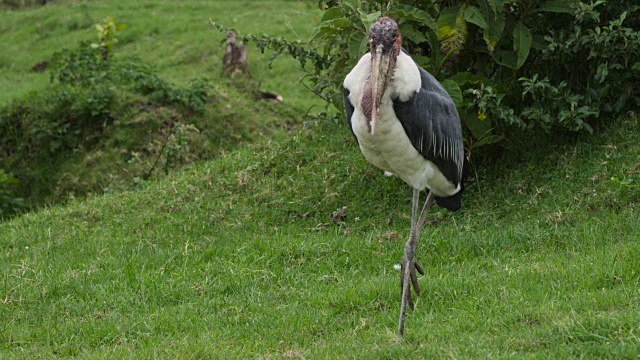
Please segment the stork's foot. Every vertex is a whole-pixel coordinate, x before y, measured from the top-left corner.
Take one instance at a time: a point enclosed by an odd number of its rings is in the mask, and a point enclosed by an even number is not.
[[[416,271],[424,276],[424,272],[417,262],[415,257],[417,241],[420,235],[420,230],[423,224],[431,204],[434,200],[433,193],[430,192],[428,196],[422,211],[418,218],[419,190],[414,189],[412,205],[412,219],[410,237],[405,246],[404,256],[401,262],[401,304],[399,324],[398,329],[398,333],[400,337],[404,337],[404,328],[406,312],[406,307],[409,306],[413,311],[414,305],[411,293],[412,284],[416,295],[420,296],[420,291]]]
[[[414,257],[409,261],[405,255],[401,262],[401,266],[400,285],[402,301],[410,307],[412,311],[414,309],[414,305],[411,293],[411,288],[412,286],[417,296],[421,295],[418,281],[417,276],[417,272],[424,276],[424,272],[423,270]],[[405,292],[405,284],[408,284],[408,287]],[[405,271],[408,267],[409,271]]]
[[[400,337],[404,337],[404,328],[406,312],[406,307],[409,306],[413,311],[414,305],[411,294],[411,286],[419,297],[420,291],[416,272],[424,275],[423,271],[416,261],[415,256],[409,256],[405,255],[401,262],[401,304],[400,317],[398,329],[398,333]]]

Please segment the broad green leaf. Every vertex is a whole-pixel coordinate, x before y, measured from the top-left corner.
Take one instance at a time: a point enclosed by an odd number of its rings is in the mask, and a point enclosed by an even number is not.
[[[429,71],[435,76],[438,77],[437,73],[438,74],[443,62],[443,54],[439,51],[431,51],[430,58],[430,67]],[[438,49],[440,45],[436,32],[427,32],[426,34],[428,41],[428,43],[431,49]]]
[[[343,17],[345,15],[344,14],[340,8],[332,7],[325,11],[321,19],[321,22],[332,20]]]
[[[502,50],[497,50],[493,53],[493,57],[496,62],[501,65],[513,69],[517,69],[517,56],[516,52],[512,51]]]
[[[348,29],[353,27],[353,25],[350,20],[349,20],[345,18],[338,18],[322,23],[338,30],[343,30]]]
[[[367,14],[363,11],[361,9],[357,9],[361,20],[364,26],[364,28],[368,30],[373,23],[379,19],[381,15],[381,11],[377,11],[373,13]]]
[[[471,108],[467,108],[463,113],[459,114],[464,117],[464,122],[466,126],[470,131],[471,135],[476,139],[482,138],[484,134],[490,133],[492,126],[492,122],[490,118],[486,117],[486,114],[482,112],[482,110],[473,107]]]
[[[452,76],[447,79],[456,82],[459,86],[463,86],[469,83],[483,83],[486,85],[490,84],[490,80],[485,77],[481,76],[468,72],[459,72]]]
[[[504,30],[505,24],[505,13],[497,14],[494,20],[489,20],[489,27],[483,32],[483,36],[487,44],[490,51],[493,52],[497,43],[500,39]]]
[[[347,12],[355,13],[357,8],[358,8],[357,0],[349,0],[351,1],[346,1],[342,2],[342,6],[345,8],[348,8],[349,11]]]
[[[467,38],[467,25],[464,18],[465,10],[464,6],[462,7],[455,6],[453,7],[446,8],[441,12],[437,22],[438,28],[438,38],[441,44],[441,49],[444,53],[448,53],[452,52],[457,54],[461,51]]]
[[[329,39],[334,36],[337,36],[343,33],[343,32],[353,30],[353,25],[348,19],[344,18],[337,18],[337,19],[326,21],[319,26],[315,28],[312,34],[310,42],[322,41],[324,39]]]
[[[358,32],[353,32],[349,38],[349,52],[352,59],[358,59],[367,52],[368,48],[368,37],[363,32],[357,31]]]
[[[632,70],[636,70],[640,71],[640,62],[637,62],[632,66]]]
[[[493,52],[504,31],[506,16],[503,7],[503,1],[493,0],[478,0],[479,7],[478,10],[482,15],[486,23],[485,26],[480,26],[483,30],[483,37],[490,52]],[[476,21],[481,22],[477,18]],[[466,13],[464,18],[467,18]],[[471,12],[470,16],[474,14]]]
[[[541,35],[533,34],[532,37],[532,43],[531,47],[534,49],[539,50],[544,50],[547,46],[549,42]]]
[[[454,103],[456,108],[460,109],[464,108],[464,100],[461,89],[457,82],[452,80],[448,79],[441,82],[443,87],[447,92],[450,96]]]
[[[503,140],[504,138],[503,136],[490,134],[493,129],[491,129],[482,135],[481,135],[474,144],[475,147],[497,143]]]
[[[431,58],[425,56],[417,55],[416,56],[415,54],[411,56],[416,63],[421,67],[430,73],[432,73],[433,67],[432,63]]]
[[[624,11],[620,16],[619,21],[620,24],[622,24],[626,18],[628,13],[626,12],[628,11]]]
[[[598,67],[596,71],[595,78],[599,83],[603,83],[606,79],[609,73],[608,67],[607,63],[603,63],[598,66]]]
[[[493,13],[496,14],[496,17],[501,14],[505,15],[504,14],[504,0],[488,0],[491,5],[491,10],[493,10]]]
[[[575,11],[571,5],[573,1],[569,0],[549,0],[544,3],[536,9],[536,11],[543,12],[566,13],[574,15]]]
[[[466,21],[471,23],[483,29],[487,29],[488,25],[486,20],[479,8],[475,6],[467,6],[465,9],[464,16]]]
[[[504,0],[477,0],[483,10],[483,14],[489,23],[492,21],[497,19],[498,15],[504,15],[503,6]]]
[[[532,36],[529,30],[525,25],[521,23],[517,23],[514,28],[513,34],[514,38],[514,50],[517,56],[516,65],[516,69],[519,69],[525,62],[529,54],[532,42]]]
[[[404,19],[418,22],[419,23],[428,26],[432,31],[437,32],[438,28],[436,22],[432,16],[427,12],[408,5],[395,5],[385,14],[393,17],[397,20]]]
[[[427,42],[427,38],[425,34],[415,28],[415,27],[408,23],[399,24],[400,31],[402,35],[403,40],[407,40],[411,41],[416,44],[421,44],[419,43]]]

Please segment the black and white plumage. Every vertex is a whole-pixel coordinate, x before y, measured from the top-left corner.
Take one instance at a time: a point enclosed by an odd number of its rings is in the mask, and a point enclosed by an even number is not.
[[[415,259],[415,250],[419,234],[431,204],[434,200],[440,206],[453,211],[460,209],[463,175],[465,160],[460,120],[454,103],[442,86],[433,76],[417,65],[401,46],[401,36],[396,23],[390,18],[382,17],[370,28],[370,53],[365,54],[344,80],[344,102],[350,128],[365,158],[374,165],[401,178],[413,188],[412,224],[410,237],[405,246],[405,253],[401,265],[402,298],[399,328],[399,334],[403,336],[406,306],[413,308],[410,290],[410,281],[418,295],[419,293],[416,271],[423,273]],[[429,191],[422,213],[418,214],[419,193],[424,190]]]

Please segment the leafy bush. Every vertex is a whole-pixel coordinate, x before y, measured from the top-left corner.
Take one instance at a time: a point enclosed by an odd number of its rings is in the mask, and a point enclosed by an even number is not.
[[[104,115],[111,104],[110,99],[106,94],[114,87],[120,87],[142,95],[152,94],[154,99],[160,103],[181,105],[186,109],[198,113],[203,111],[206,103],[208,87],[207,81],[203,79],[194,79],[189,88],[183,88],[165,81],[158,77],[153,69],[136,58],[116,59],[112,57],[102,58],[102,49],[96,49],[86,42],[82,42],[78,48],[71,50],[63,50],[54,54],[53,67],[51,74],[52,82],[81,88],[88,94],[96,93],[92,103],[95,107],[92,113]]]
[[[150,140],[154,145],[158,141],[162,146],[160,151],[150,144],[141,159],[139,167],[151,167],[143,173],[147,179],[154,172],[155,166],[148,165],[146,157],[156,157],[156,162],[160,161],[165,171],[185,161],[188,150],[187,141],[192,139],[193,126],[179,123],[189,115],[204,113],[208,98],[209,84],[204,80],[194,80],[189,87],[180,87],[159,78],[153,68],[134,58],[116,59],[111,47],[117,42],[116,33],[125,26],[116,23],[115,18],[108,17],[97,27],[99,43],[82,42],[74,49],[64,49],[54,54],[51,63],[51,86],[0,108],[0,155],[4,166],[12,171],[21,182],[6,176],[6,183],[32,203],[40,203],[49,196],[52,188],[61,189],[61,193],[54,196],[58,198],[68,191],[84,188],[88,190],[91,186],[78,184],[79,179],[71,179],[70,184],[54,184],[63,181],[56,177],[60,166],[69,157],[88,151],[100,152],[99,147],[104,145],[109,135],[119,131],[115,128],[131,126],[126,122],[134,117],[141,107],[157,114],[152,122],[161,124],[160,132],[167,132],[160,141]],[[18,204],[2,198],[2,206]],[[146,136],[152,137],[153,131],[146,130]],[[3,189],[3,196],[8,199],[8,192]],[[165,111],[164,106],[172,107]],[[125,149],[132,152],[138,149]]]
[[[31,7],[46,5],[50,0],[0,0],[0,9],[20,9],[24,8]]]
[[[535,73],[531,78],[523,77],[519,79],[524,89],[522,96],[528,106],[523,111],[523,117],[533,120],[543,115],[572,130],[586,130],[591,132],[590,119],[598,117],[614,117],[622,113],[636,109],[640,104],[640,98],[634,90],[640,81],[640,31],[627,26],[628,19],[633,16],[626,10],[621,9],[614,18],[604,19],[598,10],[606,5],[603,1],[599,1],[592,5],[580,3],[572,27],[551,30],[549,35],[545,37],[547,44],[531,67]],[[639,6],[628,7],[637,19]]]
[[[0,219],[5,218],[18,212],[25,207],[24,200],[16,195],[15,194],[15,188],[18,183],[18,180],[12,177],[11,174],[7,174],[0,168]]]
[[[103,59],[106,59],[110,56],[113,45],[118,42],[117,33],[126,28],[126,24],[118,23],[116,21],[116,17],[108,16],[103,20],[103,24],[96,24],[95,26],[98,31],[97,38],[98,36],[98,43],[92,43],[91,47],[95,49],[100,49],[101,55]]]
[[[537,2],[510,0],[473,0],[462,2],[439,0],[401,0],[393,2],[374,0],[321,0],[317,3],[325,11],[309,43],[291,42],[266,36],[247,35],[242,39],[254,41],[261,49],[272,48],[276,55],[288,54],[299,59],[303,68],[309,59],[313,59],[314,70],[305,77],[310,89],[338,109],[342,109],[342,80],[361,56],[368,51],[368,27],[381,15],[390,16],[398,22],[403,38],[403,45],[420,65],[436,76],[451,95],[459,110],[465,126],[468,146],[495,142],[507,135],[510,128],[550,130],[591,131],[598,122],[638,108],[640,98],[634,89],[640,81],[640,57],[639,6],[623,1],[610,4],[601,0],[591,3],[569,0],[552,0]],[[213,23],[219,31],[225,31],[224,26]]]

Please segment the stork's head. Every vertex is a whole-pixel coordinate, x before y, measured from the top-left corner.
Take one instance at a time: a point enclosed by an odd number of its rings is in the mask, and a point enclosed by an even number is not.
[[[371,25],[369,38],[371,57],[371,74],[369,79],[370,83],[371,99],[373,103],[370,116],[370,125],[371,133],[374,135],[376,114],[385,91],[390,79],[392,78],[397,58],[400,52],[401,46],[401,36],[396,22],[390,18],[386,17],[381,17],[376,22]],[[364,95],[369,97],[369,94]]]

